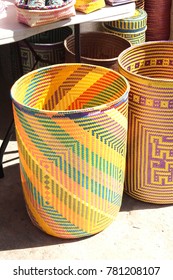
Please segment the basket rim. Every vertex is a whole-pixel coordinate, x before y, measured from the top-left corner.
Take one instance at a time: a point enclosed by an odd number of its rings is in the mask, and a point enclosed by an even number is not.
[[[99,31],[93,31],[89,32],[85,32],[80,34],[81,36],[85,34],[100,34],[104,35],[104,34],[114,37],[115,39],[117,38],[123,42],[125,42],[129,44],[130,46],[128,47],[132,46],[132,43],[126,39],[122,37],[112,33]],[[81,58],[85,60],[86,61],[90,61],[92,60],[94,62],[99,62],[103,61],[103,58],[98,58],[86,57],[81,55]],[[74,38],[74,35],[72,34],[68,36],[64,41],[64,46],[68,51],[70,54],[75,55],[75,53],[70,50],[67,45],[67,42],[69,38]],[[118,56],[116,57],[108,58],[104,58],[104,61],[107,62],[113,62],[118,60]]]
[[[101,111],[108,110],[113,106],[126,99],[126,95],[129,93],[130,89],[130,84],[126,78],[121,74],[118,72],[111,69],[106,68],[102,66],[92,65],[93,64],[77,63],[64,63],[60,64],[56,64],[40,68],[32,71],[26,74],[21,77],[13,84],[11,88],[10,93],[13,103],[21,107],[21,106],[27,110],[31,111],[35,113],[44,113],[42,114],[48,113],[54,115],[67,115],[74,114],[79,113],[77,114],[84,113],[88,113]],[[35,108],[29,106],[22,103],[18,101],[14,98],[15,90],[16,87],[19,82],[24,79],[32,73],[41,71],[52,68],[56,68],[64,66],[65,67],[70,65],[71,66],[76,65],[88,67],[92,68],[92,67],[96,68],[100,68],[107,71],[107,72],[111,72],[115,74],[119,77],[124,81],[126,85],[126,89],[122,95],[113,101],[107,103],[92,107],[84,108],[85,109],[65,110],[47,110]]]
[[[173,40],[171,41],[170,39],[169,41],[165,40],[160,40],[162,41],[151,41],[142,43],[135,45],[133,45],[127,49],[122,52],[121,53],[118,57],[118,68],[120,67],[122,70],[130,75],[138,78],[139,79],[147,81],[158,82],[162,83],[163,81],[167,83],[172,83],[173,85],[173,79],[169,78],[154,78],[146,76],[141,75],[139,74],[133,73],[130,71],[124,68],[121,61],[122,57],[130,51],[132,50],[139,49],[141,47],[147,46],[150,45],[155,45],[162,44],[164,46],[165,44],[172,45],[173,48]]]

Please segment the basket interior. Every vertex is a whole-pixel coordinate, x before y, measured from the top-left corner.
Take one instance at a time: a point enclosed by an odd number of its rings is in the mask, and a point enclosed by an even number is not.
[[[12,89],[12,96],[13,100],[25,106],[41,110],[62,111],[84,109],[97,106],[104,105],[111,102],[118,102],[120,97],[127,92],[127,83],[123,76],[116,72],[105,68],[92,65],[78,64],[58,64],[60,65],[46,67],[29,73],[20,78],[14,85]]]
[[[80,35],[81,49],[81,56],[86,58],[101,59],[110,59],[117,58],[120,53],[124,50],[131,46],[130,42],[124,39],[113,34],[101,32],[87,32],[89,33],[84,33]],[[66,44],[65,42],[66,49],[74,55],[75,53],[75,39],[73,35],[70,35],[66,40]]]
[[[132,48],[120,55],[119,61],[120,65],[126,70],[129,71],[134,74],[151,78],[168,79],[173,79],[173,42],[165,43],[167,42],[164,42],[160,43],[155,43],[139,45]]]

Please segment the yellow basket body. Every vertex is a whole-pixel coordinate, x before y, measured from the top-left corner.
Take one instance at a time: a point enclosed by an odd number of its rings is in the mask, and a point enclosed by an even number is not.
[[[123,76],[127,78],[130,83],[129,106],[129,112],[128,119],[129,123],[128,134],[127,158],[125,186],[125,191],[130,195],[140,200],[152,203],[163,204],[173,203],[173,113],[173,42],[165,41],[160,42],[150,42],[139,45],[133,46],[121,53],[118,59],[119,67],[119,71]]]
[[[62,238],[78,238],[98,233],[109,225],[115,218],[121,205],[124,182],[127,132],[127,105],[129,85],[126,79],[118,73],[103,67],[81,64],[60,64],[38,69],[23,76],[12,86],[12,96],[17,137],[20,159],[21,178],[27,209],[33,223],[48,234]]]

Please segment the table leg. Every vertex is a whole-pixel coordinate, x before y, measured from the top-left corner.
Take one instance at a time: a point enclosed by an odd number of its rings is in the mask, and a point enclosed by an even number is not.
[[[74,27],[75,43],[75,59],[77,63],[80,63],[81,61],[81,51],[80,36],[80,24],[76,24]]]
[[[7,146],[14,131],[14,121],[13,119],[8,129],[4,139],[1,145],[0,150],[0,178],[3,178],[4,176],[2,163],[3,159],[3,156]]]

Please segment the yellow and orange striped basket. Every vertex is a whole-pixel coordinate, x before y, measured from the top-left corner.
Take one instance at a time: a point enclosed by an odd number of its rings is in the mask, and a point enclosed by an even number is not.
[[[163,204],[169,204],[173,203],[173,41],[154,41],[131,47],[121,53],[118,59],[119,67],[119,72],[130,81],[129,107],[128,122],[129,122],[128,131],[128,137],[125,191],[130,195],[140,200],[152,203]]]
[[[122,75],[112,70],[97,65],[73,64],[60,64],[38,69],[23,76],[12,86],[12,95],[14,115],[20,160],[21,180],[28,213],[33,223],[42,230],[51,235],[62,238],[78,238],[98,233],[107,227],[115,218],[119,211],[121,205],[124,186],[125,166],[127,134],[127,125],[128,103],[129,83]]]

